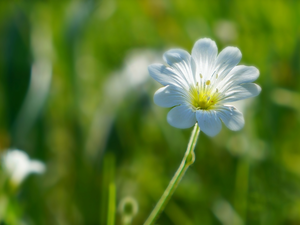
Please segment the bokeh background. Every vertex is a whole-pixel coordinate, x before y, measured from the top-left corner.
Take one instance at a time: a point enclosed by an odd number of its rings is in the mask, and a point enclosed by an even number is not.
[[[205,225],[280,224],[295,225],[300,224],[300,137],[300,1],[292,0],[287,1],[231,0],[222,1],[140,0],[95,0],[75,1],[0,1],[0,146],[2,154],[7,149],[15,148],[23,150],[32,158],[45,162],[46,173],[38,175],[31,175],[16,188],[0,182],[0,225],[50,225],[143,224],[179,165],[187,145],[191,129],[182,130],[171,127],[166,120],[168,109],[158,107],[153,102],[153,93],[161,86],[149,77],[147,70],[148,64],[162,62],[162,52],[174,47],[180,47],[190,51],[196,40],[203,37],[209,37],[216,41],[220,50],[229,45],[238,47],[244,55],[240,64],[256,66],[260,71],[260,78],[256,81],[263,89],[258,97],[236,104],[244,112],[246,123],[244,129],[238,132],[233,132],[224,127],[218,136],[210,138],[201,133],[196,150],[196,161],[187,172],[171,200],[157,222],[163,225]],[[0,176],[6,176],[3,170]]]

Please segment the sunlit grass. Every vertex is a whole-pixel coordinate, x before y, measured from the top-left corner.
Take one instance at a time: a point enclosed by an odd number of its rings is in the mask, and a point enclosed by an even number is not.
[[[30,157],[44,162],[47,168],[43,175],[27,177],[15,193],[6,182],[1,162],[0,189],[0,221],[5,218],[6,224],[61,224],[107,224],[109,213],[108,206],[114,207],[115,224],[124,224],[124,216],[118,208],[123,199],[129,196],[138,203],[138,211],[130,221],[132,225],[142,224],[150,213],[182,158],[191,130],[179,130],[168,125],[165,118],[168,111],[153,105],[153,93],[160,86],[148,78],[147,65],[158,61],[165,50],[175,47],[182,47],[189,51],[197,39],[204,37],[214,38],[221,49],[229,45],[238,47],[243,53],[242,64],[256,66],[261,71],[257,82],[263,90],[260,96],[252,102],[243,106],[246,123],[244,129],[237,133],[224,129],[213,140],[200,133],[201,149],[195,149],[196,161],[187,173],[169,205],[159,219],[158,224],[271,224],[299,224],[300,187],[299,116],[300,66],[299,15],[300,3],[296,1],[206,1],[62,1],[58,2],[16,1],[0,1],[0,152],[12,147],[24,150]],[[113,188],[115,184],[115,201],[113,206]]]

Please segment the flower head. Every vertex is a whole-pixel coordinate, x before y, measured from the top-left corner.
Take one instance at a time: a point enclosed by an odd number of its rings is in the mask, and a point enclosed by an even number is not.
[[[193,47],[191,56],[187,51],[180,49],[173,49],[164,53],[163,57],[167,65],[159,64],[153,64],[148,67],[150,75],[157,81],[165,86],[156,91],[154,98],[154,102],[161,107],[173,107],[168,114],[167,119],[172,126],[179,128],[188,128],[192,126],[197,122],[201,130],[209,136],[214,136],[219,133],[222,127],[221,121],[230,129],[235,131],[241,129],[244,125],[244,119],[242,113],[232,106],[225,104],[232,102],[256,96],[260,93],[261,89],[258,85],[253,83],[259,76],[259,72],[257,68],[250,66],[236,65],[240,62],[242,54],[239,49],[235,47],[227,47],[218,54],[218,50],[215,42],[208,38],[204,38],[197,41]]]
[[[8,175],[12,183],[13,183],[18,186],[29,174],[34,173],[44,173],[45,169],[45,164],[37,160],[31,160],[25,152],[18,150],[14,149],[16,150],[8,150],[2,157],[3,168],[4,170]]]

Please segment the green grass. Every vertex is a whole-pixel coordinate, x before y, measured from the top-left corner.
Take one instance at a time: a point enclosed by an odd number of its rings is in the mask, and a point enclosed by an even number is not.
[[[260,71],[260,78],[256,81],[262,88],[261,94],[245,106],[245,126],[242,131],[232,132],[224,127],[218,136],[210,138],[201,133],[195,150],[196,160],[186,174],[157,223],[165,225],[200,224],[212,225],[225,224],[275,225],[284,224],[295,225],[300,223],[300,125],[299,109],[300,73],[300,1],[195,1],[164,0],[160,1],[119,1],[0,1],[0,149],[18,148],[27,152],[31,158],[38,159],[46,163],[48,171],[43,175],[30,175],[14,194],[0,185],[0,215],[4,204],[2,199],[10,199],[9,213],[4,216],[7,224],[37,224],[82,225],[107,224],[109,212],[109,195],[113,183],[116,189],[115,225],[123,224],[117,203],[129,195],[139,203],[138,212],[132,221],[132,225],[140,225],[144,222],[178,167],[186,149],[191,129],[181,130],[171,127],[166,120],[168,109],[160,108],[153,103],[153,94],[160,85],[150,78],[146,71],[147,64],[161,61],[163,52],[169,48],[180,47],[190,51],[195,41],[203,37],[210,37],[216,41],[220,50],[229,45],[238,47],[243,55],[241,64],[256,66]],[[134,68],[132,63],[140,60]],[[226,219],[226,215],[236,215]]]

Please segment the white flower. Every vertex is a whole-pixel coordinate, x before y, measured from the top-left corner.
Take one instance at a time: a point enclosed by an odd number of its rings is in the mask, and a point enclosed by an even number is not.
[[[151,50],[145,49],[135,49],[126,54],[126,59],[124,63],[124,67],[119,71],[115,71],[107,80],[104,86],[104,94],[109,100],[109,104],[111,108],[112,98],[114,103],[117,101],[121,103],[124,96],[129,92],[135,89],[140,88],[146,82],[149,77],[147,69],[148,65],[158,60],[159,54]]]
[[[10,179],[15,185],[19,185],[29,174],[34,173],[44,173],[45,169],[45,164],[37,160],[31,160],[25,152],[18,150],[8,150],[2,157],[3,168],[4,170],[8,175]]]
[[[165,86],[156,91],[154,98],[154,102],[161,107],[173,107],[167,115],[168,122],[173,126],[179,128],[188,128],[192,126],[197,122],[201,130],[209,136],[214,136],[220,132],[222,126],[221,121],[230,129],[235,131],[241,129],[244,124],[243,114],[234,107],[225,104],[247,98],[256,96],[260,93],[261,89],[258,85],[251,83],[257,79],[259,75],[258,69],[252,66],[237,65],[240,61],[242,56],[240,50],[235,47],[227,47],[218,54],[218,50],[215,42],[208,38],[204,38],[197,41],[193,47],[191,56],[186,50],[176,49],[167,51],[163,56],[167,66],[160,64],[153,64],[148,67],[150,75],[157,81]]]

